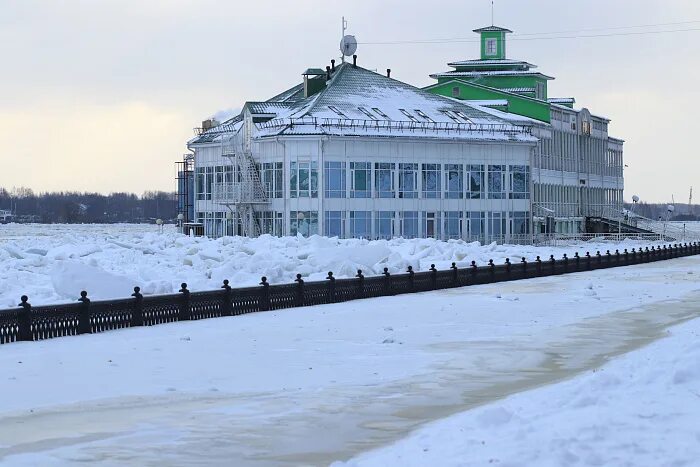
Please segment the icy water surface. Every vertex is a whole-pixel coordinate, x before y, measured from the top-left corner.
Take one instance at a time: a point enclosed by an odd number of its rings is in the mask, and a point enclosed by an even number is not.
[[[195,464],[251,466],[325,465],[401,438],[420,425],[518,392],[553,383],[599,367],[611,358],[636,349],[665,335],[669,327],[700,316],[700,293],[679,302],[664,302],[628,311],[611,313],[547,331],[547,337],[522,335],[515,339],[490,338],[476,341],[448,342],[429,347],[425,351],[442,353],[447,357],[421,376],[387,384],[351,386],[279,393],[182,395],[154,398],[139,397],[123,398],[36,411],[29,416],[0,419],[0,462],[14,454],[30,454],[19,458],[31,461],[31,454],[58,448],[64,461],[94,465],[130,464],[139,465]],[[86,435],[73,436],[78,430]]]

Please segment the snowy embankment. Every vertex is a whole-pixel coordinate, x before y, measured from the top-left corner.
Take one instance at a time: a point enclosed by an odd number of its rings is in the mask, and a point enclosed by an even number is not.
[[[12,465],[325,465],[401,439],[424,424],[492,402],[465,414],[467,427],[458,418],[431,425],[399,444],[357,460],[375,465],[481,465],[492,459],[515,459],[509,465],[573,465],[598,462],[612,464],[659,465],[656,455],[674,451],[669,459],[695,461],[699,456],[695,421],[700,417],[700,405],[692,394],[698,386],[696,320],[657,343],[628,366],[622,358],[596,371],[613,357],[633,351],[665,335],[667,328],[700,315],[700,257],[689,257],[642,265],[512,282],[188,322],[0,346],[0,366],[3,370],[3,396],[0,400],[0,461]],[[540,386],[536,391],[493,402]],[[460,445],[470,445],[473,452],[464,454]],[[548,388],[549,384],[586,375]],[[441,435],[450,443],[439,444]]]
[[[589,242],[567,247],[540,247],[469,243],[462,241],[439,241],[428,239],[370,241],[354,239],[340,240],[315,236],[310,238],[264,236],[257,238],[228,237],[219,239],[193,238],[177,234],[173,226],[167,226],[161,234],[155,225],[12,225],[0,225],[0,308],[16,307],[21,295],[28,295],[33,305],[74,301],[82,290],[87,290],[91,299],[124,298],[130,296],[134,286],[140,286],[144,294],[175,293],[184,281],[194,291],[219,289],[224,279],[228,279],[234,287],[256,285],[264,275],[272,283],[289,283],[300,273],[308,280],[324,280],[329,270],[338,278],[353,277],[360,268],[366,275],[381,274],[385,266],[391,273],[404,272],[409,264],[417,271],[428,269],[432,263],[439,269],[447,269],[455,261],[458,267],[467,267],[474,261],[481,266],[492,259],[499,265],[507,258],[517,261],[521,256],[533,261],[538,255],[547,259],[553,253],[558,259],[564,254],[581,253],[648,246],[649,242],[629,241],[614,243]]]

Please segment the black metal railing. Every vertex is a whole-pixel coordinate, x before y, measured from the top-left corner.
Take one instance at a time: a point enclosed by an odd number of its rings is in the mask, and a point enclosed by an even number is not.
[[[365,277],[360,269],[354,278],[336,279],[330,271],[325,281],[306,282],[299,273],[295,282],[290,284],[270,285],[264,276],[256,287],[232,288],[225,279],[220,291],[190,292],[184,282],[177,294],[150,296],[143,296],[136,286],[131,298],[91,302],[84,290],[76,303],[32,307],[27,296],[22,296],[17,309],[0,310],[0,344],[18,341],[33,341],[80,334],[94,333],[136,326],[149,326],[172,322],[232,316],[255,312],[342,302],[359,299],[396,295],[578,272],[652,262],[700,254],[700,242],[620,250],[581,255],[575,253],[571,258],[565,254],[561,259],[538,257],[529,263],[524,257],[515,262],[507,258],[504,264],[497,265],[491,260],[485,266],[477,266],[473,260],[470,267],[460,269],[454,262],[449,269],[440,271],[433,266],[427,271],[415,273],[410,265],[405,273],[391,275],[386,267],[380,276]]]

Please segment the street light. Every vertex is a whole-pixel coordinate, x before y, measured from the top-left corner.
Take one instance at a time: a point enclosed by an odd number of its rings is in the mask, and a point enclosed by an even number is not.
[[[163,220],[159,218],[160,219],[156,219],[156,224],[157,224],[159,229],[159,233],[162,233],[163,231]]]

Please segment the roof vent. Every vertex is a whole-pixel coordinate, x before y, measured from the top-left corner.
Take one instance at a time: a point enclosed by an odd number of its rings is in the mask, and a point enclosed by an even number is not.
[[[389,79],[391,76],[390,76],[391,74],[391,69],[389,68],[388,67],[386,71],[386,75]]]
[[[335,70],[335,59],[332,59],[331,62],[331,68],[334,73]]]
[[[331,76],[331,68],[330,66],[326,66],[326,81],[329,81]]]
[[[357,67],[357,56],[355,53],[353,56],[353,67]]]

